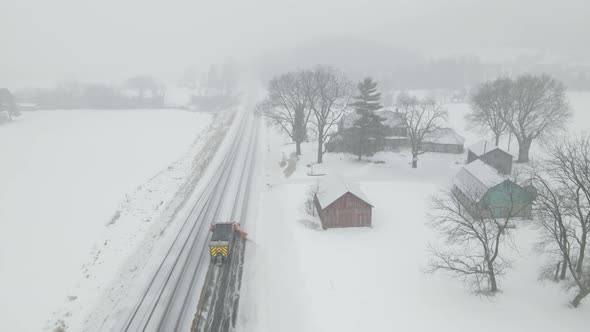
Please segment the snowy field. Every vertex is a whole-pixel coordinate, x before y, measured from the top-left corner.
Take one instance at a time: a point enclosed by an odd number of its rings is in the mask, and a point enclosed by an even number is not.
[[[42,111],[26,113],[15,122],[0,126],[0,149],[2,156],[0,167],[0,304],[2,331],[38,331],[47,327],[53,311],[58,309],[65,300],[80,310],[88,310],[87,305],[99,295],[100,288],[89,294],[75,292],[75,285],[83,281],[97,278],[87,266],[99,257],[99,248],[108,243],[110,229],[119,224],[122,236],[119,240],[128,242],[139,241],[129,233],[135,232],[141,235],[163,204],[177,191],[190,167],[184,167],[182,161],[185,155],[197,148],[196,143],[211,121],[212,115],[171,110],[148,111]],[[95,263],[104,264],[101,278],[111,278],[128,253],[121,245],[117,257]]]
[[[323,166],[314,166],[314,172],[336,173],[359,183],[374,206],[372,228],[321,230],[317,219],[306,214],[304,206],[306,193],[316,179],[307,175],[308,165],[314,161],[315,149],[313,144],[306,144],[294,172],[288,177],[279,164],[284,156],[289,157],[295,148],[273,129],[267,129],[263,178],[266,184],[258,208],[257,222],[248,229],[252,239],[248,247],[239,317],[240,331],[468,331],[581,331],[587,331],[590,314],[589,298],[579,309],[569,309],[568,302],[573,296],[556,284],[537,280],[542,260],[532,250],[537,234],[525,224],[514,232],[518,251],[507,256],[514,261],[513,268],[500,281],[501,293],[493,297],[478,296],[467,290],[461,281],[442,274],[427,274],[423,272],[428,259],[425,244],[436,237],[425,224],[429,197],[448,183],[464,162],[465,155],[428,153],[420,157],[418,169],[410,169],[410,151],[379,153],[368,160],[357,162],[354,157],[343,154],[326,154]],[[574,93],[569,96],[575,114],[570,129],[590,129],[590,94]],[[467,139],[466,146],[479,139],[477,134],[465,131],[463,116],[469,109],[466,104],[449,104],[451,125]]]

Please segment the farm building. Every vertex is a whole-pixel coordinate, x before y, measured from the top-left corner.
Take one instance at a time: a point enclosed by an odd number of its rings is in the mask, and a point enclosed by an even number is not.
[[[372,206],[367,198],[358,185],[349,181],[346,181],[337,176],[326,176],[319,181],[319,190],[314,196],[314,204],[319,216],[324,229],[330,228],[351,227],[370,227],[372,222]]]
[[[383,123],[387,129],[387,135],[392,136],[407,137],[407,129],[405,125],[404,117],[401,113],[397,112],[389,111],[383,111],[378,114],[385,119]]]
[[[405,125],[403,116],[401,113],[385,110],[375,112],[377,115],[384,119],[382,123],[386,126],[386,135],[389,136],[400,137],[404,138],[407,137],[407,129]],[[339,131],[343,131],[350,128],[354,127],[354,122],[360,118],[360,114],[353,112],[343,117],[339,127]]]
[[[468,155],[467,162],[468,164],[476,160],[481,160],[494,168],[503,174],[510,174],[512,170],[513,155],[501,149],[492,143],[485,140],[481,140],[468,148]]]
[[[376,142],[377,146],[382,150],[392,150],[410,147],[411,143],[402,113],[390,111],[379,111],[375,113],[382,118],[386,129],[385,136],[382,142]],[[464,152],[464,145],[465,139],[450,128],[440,128],[426,137],[422,145],[422,150],[429,152],[455,153],[459,154]],[[359,117],[358,113],[354,112],[345,116],[340,123],[339,130],[340,134],[354,126],[354,123]],[[348,152],[343,144],[342,135],[340,135],[327,147],[329,152]]]
[[[530,218],[533,201],[536,195],[535,189],[531,185],[523,186],[516,183],[505,175],[500,173],[496,169],[480,160],[475,160],[462,168],[458,173],[453,180],[453,190],[461,204],[465,208],[473,215],[490,215],[496,218],[504,218],[508,216],[526,218]]]
[[[450,128],[440,128],[425,136],[421,147],[422,151],[431,152],[451,153],[460,154],[464,152],[464,145],[465,139]],[[387,150],[396,149],[402,147],[411,147],[411,140],[407,137],[392,136],[384,138],[384,149]]]
[[[425,137],[422,146],[423,151],[433,152],[452,153],[460,154],[464,152],[464,145],[465,139],[460,135],[450,128],[441,128],[434,131],[430,134]]]

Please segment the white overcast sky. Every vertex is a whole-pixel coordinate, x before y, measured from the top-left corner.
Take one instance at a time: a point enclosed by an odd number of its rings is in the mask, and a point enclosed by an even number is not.
[[[303,41],[334,36],[365,37],[395,46],[419,50],[442,49],[511,48],[540,48],[562,53],[575,52],[589,54],[590,0],[379,0],[355,1],[339,0],[160,0],[0,0],[0,86],[17,86],[53,82],[65,79],[95,80],[117,82],[131,75],[145,73],[170,79],[176,77],[189,65],[206,66],[211,62],[221,62],[230,57],[240,60],[251,58],[264,51],[293,46]]]

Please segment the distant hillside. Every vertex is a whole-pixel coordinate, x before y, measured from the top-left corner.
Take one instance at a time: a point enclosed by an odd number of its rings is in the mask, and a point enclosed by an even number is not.
[[[339,37],[318,39],[294,46],[290,49],[277,51],[265,54],[256,59],[255,66],[261,78],[265,82],[275,75],[287,71],[313,67],[318,64],[332,65],[346,72],[349,77],[356,81],[367,75],[373,76],[381,85],[383,89],[407,90],[412,89],[446,89],[455,90],[476,85],[484,81],[501,76],[513,76],[525,72],[550,74],[562,81],[572,90],[590,90],[590,67],[565,61],[553,63],[539,63],[530,59],[530,55],[515,55],[510,59],[491,62],[483,61],[475,52],[451,53],[444,55],[424,54],[390,46],[378,42],[354,38]],[[524,56],[528,61],[521,61]]]
[[[364,75],[393,70],[397,67],[417,63],[421,61],[418,53],[395,48],[376,42],[360,39],[339,37],[319,39],[297,45],[290,49],[265,54],[256,61],[257,68],[262,75],[268,77],[284,71],[310,67],[319,64],[329,64],[344,70],[352,76],[360,77]]]

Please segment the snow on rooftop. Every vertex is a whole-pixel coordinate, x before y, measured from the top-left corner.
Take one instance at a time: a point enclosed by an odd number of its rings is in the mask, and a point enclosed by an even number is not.
[[[476,143],[468,147],[468,151],[469,150],[478,156],[480,156],[484,154],[493,150],[498,149],[498,147],[492,143],[486,140],[481,140]]]
[[[465,165],[464,169],[465,169],[476,177],[485,184],[489,188],[494,186],[504,181],[505,177],[500,174],[496,169],[491,166],[480,160],[477,160],[469,164]]]
[[[464,166],[453,179],[453,184],[457,186],[461,191],[469,196],[473,196],[474,200],[479,201],[489,189],[507,180],[497,170],[480,160],[476,160],[471,163]]]
[[[370,202],[358,184],[344,179],[336,175],[327,175],[318,180],[319,186],[319,191],[316,195],[321,206],[323,208],[327,207],[339,198],[348,192],[349,192],[356,196],[370,205]]]
[[[454,130],[451,128],[441,128],[425,136],[425,142],[435,143],[442,144],[446,144],[463,145],[466,139],[460,135]]]
[[[382,122],[386,125],[393,128],[398,127],[405,127],[404,117],[402,113],[395,112],[391,111],[382,111],[377,113],[377,114],[386,119]]]
[[[383,110],[381,111],[376,111],[375,114],[385,119],[383,122],[383,124],[389,127],[394,128],[404,126],[403,114],[387,110]],[[343,120],[343,128],[351,128],[356,120],[360,117],[358,113],[354,112],[346,115]]]

